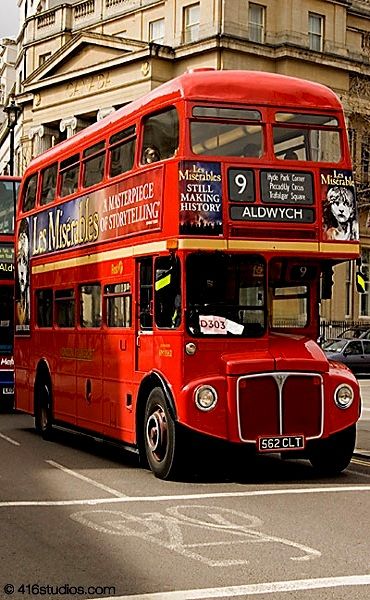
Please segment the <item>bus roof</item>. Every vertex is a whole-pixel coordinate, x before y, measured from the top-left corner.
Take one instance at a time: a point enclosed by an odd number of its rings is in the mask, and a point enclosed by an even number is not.
[[[31,162],[31,171],[37,170],[46,160],[49,164],[65,155],[73,154],[73,149],[77,149],[86,139],[92,142],[107,125],[113,126],[123,118],[128,118],[137,112],[141,112],[144,107],[148,110],[160,109],[163,103],[174,102],[182,98],[197,101],[203,101],[223,103],[241,103],[251,105],[277,106],[283,108],[331,110],[341,109],[341,104],[335,93],[327,87],[321,84],[285,75],[256,71],[232,70],[216,70],[212,68],[201,68],[191,70],[159,86],[147,94],[112,113],[100,121],[95,123],[40,155]]]

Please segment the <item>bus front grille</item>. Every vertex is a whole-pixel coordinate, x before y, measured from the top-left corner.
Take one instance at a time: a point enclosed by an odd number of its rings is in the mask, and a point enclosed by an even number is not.
[[[258,436],[293,435],[302,434],[308,439],[322,436],[323,424],[323,392],[322,377],[315,373],[274,372],[240,377],[237,384],[238,427],[240,439],[246,442],[255,442]]]

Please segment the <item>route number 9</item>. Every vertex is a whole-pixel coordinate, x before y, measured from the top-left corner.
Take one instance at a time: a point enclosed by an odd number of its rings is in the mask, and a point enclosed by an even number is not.
[[[255,202],[254,191],[254,177],[252,169],[245,169],[241,168],[239,169],[231,168],[228,172],[228,190],[229,200],[233,202]]]

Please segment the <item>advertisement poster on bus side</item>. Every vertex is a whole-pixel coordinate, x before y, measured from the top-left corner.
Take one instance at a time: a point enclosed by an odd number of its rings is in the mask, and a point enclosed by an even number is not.
[[[180,234],[202,236],[219,236],[223,234],[222,215],[222,184],[221,167],[220,163],[212,162],[204,162],[182,161],[179,167],[180,218]]]
[[[15,333],[21,335],[28,335],[30,331],[30,284],[30,231],[28,218],[24,218],[21,222],[16,241],[15,281]]]
[[[354,180],[352,171],[346,170],[335,170],[331,169],[322,171],[320,175],[321,181],[322,215],[323,213],[323,240],[334,240],[339,241],[350,240],[359,241],[359,229],[356,197]]]
[[[48,209],[30,218],[31,255],[34,256],[52,253],[131,235],[160,229],[162,222],[162,186],[163,172],[161,168],[128,179],[58,205],[52,206]]]

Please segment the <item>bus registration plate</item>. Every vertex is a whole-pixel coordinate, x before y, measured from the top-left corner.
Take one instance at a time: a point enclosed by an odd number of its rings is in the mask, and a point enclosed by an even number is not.
[[[258,437],[258,452],[279,452],[283,451],[292,450],[303,449],[305,446],[305,441],[303,435],[290,436],[279,435],[271,437]]]

